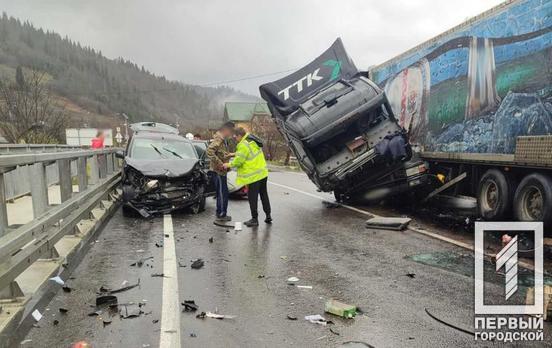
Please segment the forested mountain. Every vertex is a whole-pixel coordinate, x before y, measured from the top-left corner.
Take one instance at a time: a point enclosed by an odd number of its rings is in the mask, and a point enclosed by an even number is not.
[[[195,86],[167,80],[164,76],[157,76],[132,62],[121,58],[109,59],[93,48],[85,47],[67,37],[62,38],[59,34],[34,27],[31,23],[8,17],[5,12],[0,19],[0,77],[13,76],[17,66],[46,72],[49,76],[49,86],[63,100],[68,100],[92,115],[105,115],[113,117],[118,113],[125,112],[132,121],[147,120],[155,120],[173,123],[178,120],[181,124],[190,124],[196,126],[207,126],[209,119],[222,119],[224,100],[256,100],[256,98],[227,87],[212,88]]]

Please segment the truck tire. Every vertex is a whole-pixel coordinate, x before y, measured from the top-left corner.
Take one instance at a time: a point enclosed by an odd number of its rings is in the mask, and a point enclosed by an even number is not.
[[[552,221],[552,181],[548,176],[541,174],[535,173],[527,176],[522,180],[515,193],[514,200],[514,209],[515,217],[520,221],[542,221],[546,224],[550,224]]]
[[[510,213],[511,209],[514,185],[511,179],[498,169],[490,169],[485,172],[481,178],[478,188],[477,203],[480,216],[486,220],[502,220]]]

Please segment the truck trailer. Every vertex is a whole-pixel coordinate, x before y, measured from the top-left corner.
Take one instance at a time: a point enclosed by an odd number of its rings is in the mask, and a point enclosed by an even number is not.
[[[392,110],[401,127],[406,131],[413,150],[426,164],[423,175],[431,178],[428,189],[434,192],[429,197],[462,197],[472,201],[481,217],[488,220],[544,221],[549,227],[552,222],[552,1],[534,0],[512,0],[503,3],[369,70],[369,78],[384,90]]]

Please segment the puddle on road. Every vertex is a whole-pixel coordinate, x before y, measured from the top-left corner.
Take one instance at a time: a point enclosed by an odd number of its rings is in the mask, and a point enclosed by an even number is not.
[[[442,252],[426,253],[407,256],[406,258],[422,264],[427,265],[469,277],[473,279],[474,275],[474,259],[473,255],[465,253],[455,253],[449,252]],[[484,268],[485,280],[497,284],[504,284],[504,276],[500,274],[496,273],[494,264],[485,259]],[[518,285],[526,287],[532,287],[534,282],[533,279],[533,272],[529,270],[520,267],[518,271]],[[544,276],[544,284],[548,285],[552,285],[552,276]]]

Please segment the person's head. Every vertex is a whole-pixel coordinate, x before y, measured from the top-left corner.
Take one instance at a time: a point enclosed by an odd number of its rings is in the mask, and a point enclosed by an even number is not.
[[[96,138],[103,138],[101,139],[105,138],[104,132],[102,130],[98,130],[97,133]]]
[[[246,135],[247,131],[242,127],[238,127],[234,129],[234,136],[238,142],[242,140],[242,138]]]
[[[232,136],[233,135],[234,127],[234,123],[229,121],[229,122],[224,123],[218,130],[219,132],[224,138],[228,138]]]

